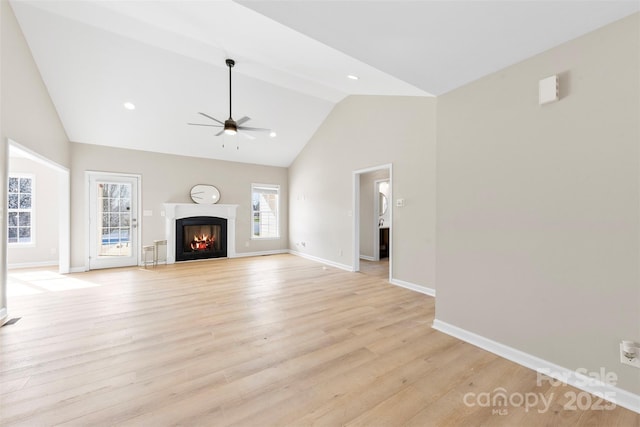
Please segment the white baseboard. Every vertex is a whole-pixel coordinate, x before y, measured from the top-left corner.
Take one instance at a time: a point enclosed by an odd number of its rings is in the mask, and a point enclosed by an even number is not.
[[[272,255],[281,254],[285,254],[289,253],[289,250],[285,249],[281,249],[283,250],[276,250],[262,251],[250,252],[240,253],[236,252],[234,256],[229,258],[251,257],[260,256]]]
[[[359,258],[364,260],[371,261],[376,261],[374,257],[373,256],[361,255],[360,254]]]
[[[32,268],[52,266],[56,266],[58,265],[58,261],[56,260],[54,261],[45,261],[35,262],[19,263],[7,264],[7,268],[9,269]]]
[[[391,284],[405,288],[414,291],[427,295],[435,297],[436,291],[433,289],[407,282],[397,279],[392,279],[390,282]],[[289,250],[289,253],[298,256],[314,261],[318,262],[351,272],[354,271],[352,267],[348,265],[337,263],[317,257],[292,250]]]
[[[436,290],[434,289],[425,287],[408,282],[397,279],[390,279],[390,283],[398,286],[430,296],[435,297],[436,295]]]
[[[71,267],[70,269],[70,273],[79,273],[89,271],[86,267],[82,266],[83,267]]]
[[[509,360],[536,371],[579,389],[598,396],[619,406],[626,408],[640,414],[640,396],[579,372],[562,367],[553,363],[463,329],[439,320],[435,318],[432,328],[488,351]]]
[[[338,263],[310,255],[302,253],[297,251],[289,250],[290,254],[294,255],[314,261],[338,268],[346,271],[353,272],[353,267],[348,265]]]

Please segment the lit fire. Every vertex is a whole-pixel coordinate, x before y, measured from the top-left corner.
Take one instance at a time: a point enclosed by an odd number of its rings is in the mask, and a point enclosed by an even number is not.
[[[193,239],[190,245],[192,250],[206,250],[212,247],[214,243],[215,239],[211,236],[203,234],[199,236],[198,235],[194,235]]]

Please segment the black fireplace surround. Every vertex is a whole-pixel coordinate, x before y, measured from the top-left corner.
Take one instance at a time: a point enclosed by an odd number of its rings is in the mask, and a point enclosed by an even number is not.
[[[223,257],[227,257],[227,219],[218,217],[201,216],[180,219],[176,220],[176,261],[187,261]]]

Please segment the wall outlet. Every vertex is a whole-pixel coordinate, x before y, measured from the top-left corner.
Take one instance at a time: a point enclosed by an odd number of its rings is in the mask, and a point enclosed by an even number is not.
[[[627,358],[624,354],[623,345],[624,344],[620,343],[620,361],[623,365],[624,364],[638,368],[640,368],[640,354],[639,356],[637,349],[636,352],[636,357],[635,357],[631,359]]]
[[[338,250],[338,255],[341,256],[343,256],[343,250],[341,249]]]

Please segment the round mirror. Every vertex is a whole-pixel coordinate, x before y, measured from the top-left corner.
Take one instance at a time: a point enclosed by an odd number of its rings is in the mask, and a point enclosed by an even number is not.
[[[191,198],[195,203],[200,204],[214,204],[218,202],[220,198],[220,192],[216,187],[211,185],[199,184],[192,187],[190,194]]]
[[[383,215],[386,213],[388,206],[387,198],[384,193],[379,193],[379,215]]]

